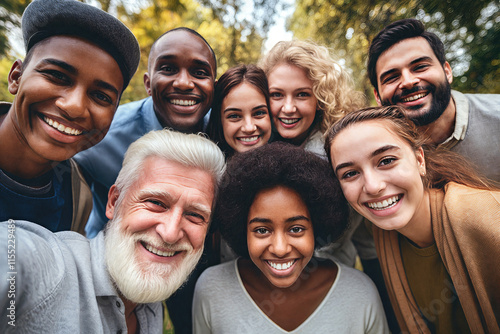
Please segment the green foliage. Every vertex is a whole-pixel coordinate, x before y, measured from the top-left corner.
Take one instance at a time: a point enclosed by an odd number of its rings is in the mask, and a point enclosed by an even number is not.
[[[346,67],[350,70],[357,87],[372,98],[372,89],[366,74],[366,65],[369,43],[378,32],[389,23],[402,18],[415,17],[422,20],[430,30],[438,34],[442,38],[448,52],[447,56],[456,77],[452,87],[465,91],[499,93],[498,76],[499,72],[498,15],[498,3],[487,0],[469,1],[449,0],[297,0],[295,12],[288,22],[289,29],[293,31],[296,38],[305,39],[309,38],[331,47],[338,57],[344,59]]]

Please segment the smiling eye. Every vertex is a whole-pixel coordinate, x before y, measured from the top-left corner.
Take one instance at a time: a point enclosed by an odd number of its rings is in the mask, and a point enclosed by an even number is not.
[[[193,71],[193,75],[197,77],[207,77],[211,76],[208,74],[210,73],[205,70],[201,69],[196,69],[198,70]]]
[[[267,234],[269,231],[265,228],[259,227],[261,228],[256,228],[254,231],[255,233],[263,235],[263,234]]]
[[[262,110],[257,110],[254,114],[254,116],[266,116],[268,113],[268,111],[264,109],[260,109]]]
[[[44,70],[39,72],[43,73],[49,80],[50,80],[58,84],[68,84],[71,82],[69,77],[65,74],[57,70]]]
[[[272,92],[271,94],[270,92],[270,97],[275,99],[280,98],[283,96],[281,93],[277,92]]]
[[[145,202],[151,206],[155,207],[156,208],[166,208],[165,204],[162,202],[158,200],[152,199],[147,199]]]
[[[236,114],[230,114],[226,116],[226,119],[234,120],[238,120],[242,117],[240,115]]]
[[[396,158],[392,157],[386,157],[388,158],[384,158],[380,161],[379,165],[384,166],[392,164],[393,162],[397,160]]]
[[[300,233],[304,231],[304,228],[299,226],[295,226],[291,228],[290,231],[292,233]]]
[[[107,104],[113,104],[113,102],[111,98],[107,95],[101,92],[95,92],[94,95],[96,99],[103,103],[103,102]]]
[[[359,173],[355,171],[348,171],[346,172],[341,175],[341,179],[349,179],[357,175]]]

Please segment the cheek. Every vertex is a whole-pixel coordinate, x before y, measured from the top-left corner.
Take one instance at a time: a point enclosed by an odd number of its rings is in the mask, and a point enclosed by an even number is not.
[[[357,188],[354,184],[350,184],[342,183],[341,181],[341,188],[346,199],[353,207],[356,204],[357,200],[358,195],[357,197],[358,192]]]
[[[193,224],[190,228],[186,230],[186,233],[189,240],[194,250],[198,250],[202,248],[204,245],[204,243],[207,231],[207,226],[205,225],[197,225]]]
[[[222,122],[222,129],[224,136],[226,140],[227,141],[231,139],[233,135],[237,132],[238,128],[239,127],[235,124],[224,120]]]
[[[271,99],[270,103],[271,115],[276,118],[282,106],[282,104],[281,103],[277,101],[272,101]]]
[[[261,119],[255,122],[255,123],[261,130],[269,133],[270,135],[271,127],[271,119],[268,117],[263,118],[265,119]]]

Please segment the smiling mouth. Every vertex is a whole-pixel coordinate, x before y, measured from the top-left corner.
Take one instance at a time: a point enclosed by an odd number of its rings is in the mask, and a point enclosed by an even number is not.
[[[46,116],[43,116],[43,121],[50,126],[55,129],[67,135],[76,136],[80,135],[84,132],[83,131],[72,128],[59,123],[56,121],[51,119]]]
[[[280,121],[285,124],[294,124],[300,121],[300,118],[295,118],[291,119],[279,118]]]
[[[184,106],[192,106],[199,103],[199,101],[197,100],[188,100],[176,99],[172,99],[168,101],[170,102],[170,103],[175,105]]]
[[[149,251],[149,252],[162,257],[170,257],[174,256],[177,252],[173,251],[165,252],[153,247],[153,246],[150,245],[143,242],[141,242],[145,249]]]
[[[256,140],[261,136],[255,135],[257,136],[247,137],[240,137],[236,138],[240,141],[245,142],[251,142]]]
[[[428,95],[430,93],[426,92],[428,93],[422,93],[418,94],[408,97],[401,99],[402,102],[411,102],[419,99],[424,97]]]
[[[365,205],[372,209],[377,210],[384,210],[389,208],[395,205],[399,202],[402,197],[401,195],[396,195],[392,197],[391,197],[380,202],[369,202]]]
[[[297,260],[293,260],[285,263],[277,263],[266,260],[267,263],[273,268],[277,270],[286,270],[290,268]]]

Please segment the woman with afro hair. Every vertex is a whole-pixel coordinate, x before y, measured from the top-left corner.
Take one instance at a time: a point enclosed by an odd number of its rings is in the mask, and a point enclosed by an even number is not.
[[[193,333],[327,333],[386,333],[387,327],[384,312],[376,289],[370,279],[359,271],[330,260],[314,257],[314,250],[339,238],[347,227],[348,206],[339,186],[325,160],[298,147],[284,143],[273,143],[236,155],[230,160],[220,188],[213,220],[218,223],[223,237],[239,258],[207,269],[197,281],[193,307]]]

